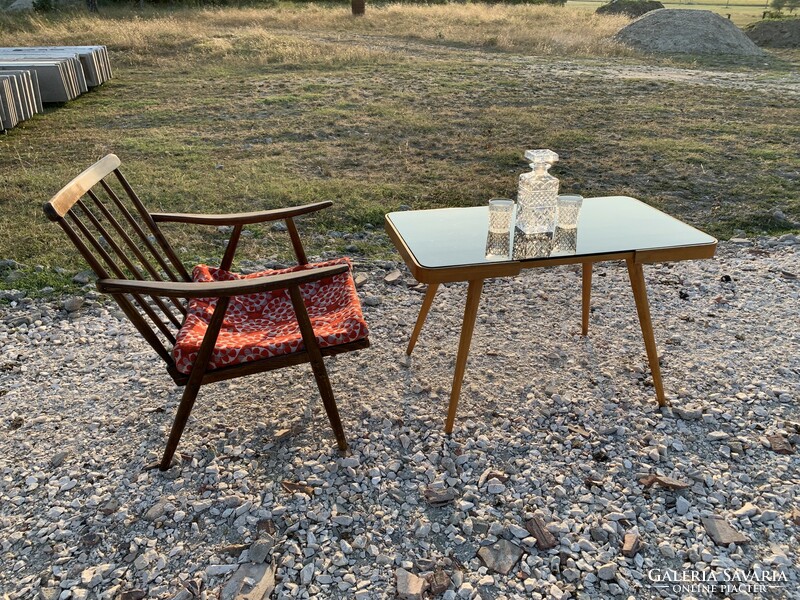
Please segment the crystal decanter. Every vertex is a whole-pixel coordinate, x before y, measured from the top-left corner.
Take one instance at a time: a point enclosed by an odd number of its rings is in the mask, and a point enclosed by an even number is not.
[[[548,173],[548,169],[558,160],[558,154],[548,149],[527,150],[524,157],[529,160],[532,171],[519,176],[516,227],[526,234],[552,234],[555,229],[559,180]]]

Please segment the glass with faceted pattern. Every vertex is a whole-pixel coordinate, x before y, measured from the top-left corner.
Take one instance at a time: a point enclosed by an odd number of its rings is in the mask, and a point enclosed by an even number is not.
[[[510,231],[514,206],[513,200],[502,198],[494,198],[489,201],[489,232],[502,234],[503,233],[508,234]]]
[[[559,195],[557,199],[557,227],[563,229],[568,230],[577,228],[580,211],[583,203],[583,197],[579,195]]]

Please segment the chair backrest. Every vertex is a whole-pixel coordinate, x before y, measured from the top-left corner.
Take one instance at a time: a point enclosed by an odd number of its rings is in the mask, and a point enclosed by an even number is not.
[[[58,223],[99,278],[154,280],[190,281],[191,277],[138,197],[119,170],[120,160],[116,155],[109,154],[77,176],[44,205],[45,213],[49,219]],[[137,329],[169,366],[174,366],[168,347],[175,344],[175,336],[186,313],[186,308],[180,300],[151,296],[114,294],[114,298]]]

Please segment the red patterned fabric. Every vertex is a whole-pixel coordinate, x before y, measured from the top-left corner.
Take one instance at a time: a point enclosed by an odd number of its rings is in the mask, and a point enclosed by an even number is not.
[[[291,353],[305,348],[288,291],[279,290],[268,292],[232,297],[209,365],[209,370]],[[368,331],[361,309],[352,276],[349,272],[301,285],[301,293],[320,347],[334,346],[367,337]],[[178,371],[185,374],[190,373],[218,300],[204,298],[190,300],[186,319],[178,334],[172,354]],[[289,273],[333,265],[351,264],[347,258],[288,268],[242,275],[203,265],[194,267],[193,280],[199,282],[228,281]]]

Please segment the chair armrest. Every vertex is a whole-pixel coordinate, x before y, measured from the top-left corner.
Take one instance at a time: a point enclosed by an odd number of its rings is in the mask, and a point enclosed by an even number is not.
[[[255,278],[228,281],[206,282],[143,281],[135,280],[101,279],[96,282],[97,288],[100,292],[112,294],[141,294],[159,297],[186,298],[217,298],[237,296],[288,288],[350,271],[349,266],[344,264],[304,270],[292,273]]]
[[[306,205],[261,211],[243,213],[223,214],[196,214],[174,213],[149,213],[155,222],[171,222],[206,225],[221,226],[227,225],[231,226],[252,224],[290,218],[320,210],[332,206],[331,200]]]

